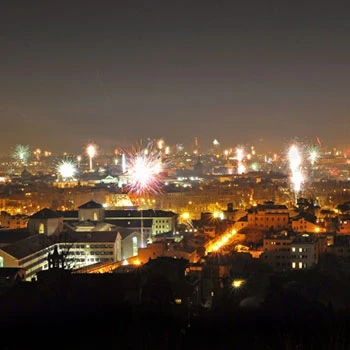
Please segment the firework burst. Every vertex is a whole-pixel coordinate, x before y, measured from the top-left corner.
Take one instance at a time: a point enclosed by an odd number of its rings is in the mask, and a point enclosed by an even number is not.
[[[308,150],[308,159],[312,166],[316,163],[319,158],[319,153],[316,147],[310,147]]]
[[[57,171],[58,173],[64,181],[67,180],[73,180],[75,177],[76,172],[77,174],[77,168],[75,162],[68,160],[65,159],[65,160],[60,161],[57,166]]]
[[[157,194],[155,193],[160,193],[163,185],[164,176],[165,162],[162,152],[156,147],[153,142],[149,142],[145,147],[139,146],[132,150],[127,157],[126,172],[129,177],[129,180],[127,186],[128,192],[140,195],[150,193]]]
[[[15,148],[13,155],[13,157],[18,163],[22,164],[27,165],[30,155],[30,149],[28,145],[24,146],[25,145],[17,145]]]

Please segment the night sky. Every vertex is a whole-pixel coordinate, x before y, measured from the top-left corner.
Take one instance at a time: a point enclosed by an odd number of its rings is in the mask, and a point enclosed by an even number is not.
[[[0,24],[0,77],[1,153],[6,153],[17,144],[60,152],[80,152],[88,142],[93,142],[106,151],[147,138],[162,138],[169,144],[182,143],[189,146],[196,136],[203,147],[211,144],[215,138],[225,147],[233,147],[239,144],[254,144],[257,148],[279,150],[291,139],[297,138],[315,143],[318,136],[323,143],[337,146],[349,144],[350,126],[350,10],[349,1],[168,1],[101,1],[2,1]]]

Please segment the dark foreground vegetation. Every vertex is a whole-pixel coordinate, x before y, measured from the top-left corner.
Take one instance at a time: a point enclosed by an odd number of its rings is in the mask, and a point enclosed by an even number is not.
[[[43,271],[37,281],[16,283],[8,288],[0,288],[0,303],[1,349],[82,349],[86,350],[109,348],[152,350],[165,349],[214,349],[329,350],[341,350],[350,349],[350,274],[346,264],[340,265],[329,259],[317,269],[282,273],[272,273],[255,265],[250,270],[248,265],[241,266],[238,261],[233,265],[239,272],[239,277],[246,281],[242,287],[235,289],[230,281],[202,271],[202,282],[203,286],[209,281],[214,281],[209,290],[214,288],[213,297],[209,304],[201,302],[205,289],[201,287],[197,293],[192,280],[184,276],[185,262],[180,259],[167,259],[154,259],[145,266],[127,272],[104,274],[72,274],[68,271],[59,269]],[[237,272],[231,267],[231,278],[237,278]]]
[[[63,293],[55,291],[41,295],[34,292],[32,286],[23,289],[19,300],[14,290],[11,295],[3,296],[1,304],[1,349],[99,349],[107,347],[127,349],[257,349],[350,349],[350,309],[334,310],[332,306],[310,301],[296,293],[275,290],[258,308],[247,308],[229,307],[219,304],[211,310],[204,309],[200,307],[183,308],[175,304],[147,303],[136,305],[126,302],[120,303],[101,298],[93,289],[84,291],[81,297],[74,300]]]

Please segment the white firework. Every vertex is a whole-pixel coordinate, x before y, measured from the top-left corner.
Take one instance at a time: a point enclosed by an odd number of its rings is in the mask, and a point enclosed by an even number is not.
[[[294,191],[296,195],[300,192],[302,184],[304,181],[304,177],[303,177],[301,165],[302,165],[302,156],[300,151],[297,145],[293,144],[289,149],[288,154],[289,165],[291,172],[291,183],[292,181]]]
[[[58,164],[57,169],[57,170],[59,174],[64,181],[68,180],[72,180],[75,179],[75,176],[77,172],[77,168],[75,163],[73,161],[69,160],[63,160]]]

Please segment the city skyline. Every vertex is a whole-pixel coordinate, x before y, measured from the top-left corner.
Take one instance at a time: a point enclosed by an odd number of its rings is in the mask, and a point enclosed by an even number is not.
[[[135,2],[127,4],[85,2],[83,7],[75,3],[43,4],[36,6],[21,1],[5,3],[2,13],[2,34],[0,39],[3,49],[0,86],[3,93],[0,99],[0,113],[3,124],[0,146],[1,154],[9,154],[16,144],[30,145],[34,148],[47,148],[56,152],[80,152],[90,141],[109,151],[145,138],[164,139],[170,144],[183,143],[190,145],[197,136],[201,145],[207,148],[215,138],[225,147],[233,147],[240,144],[255,144],[257,149],[279,151],[295,137],[316,143],[317,138],[330,145],[349,147],[349,65],[350,51],[347,44],[350,32],[347,3],[303,4],[272,2],[264,4],[255,0],[246,5],[223,1],[214,4],[207,2]]]
[[[294,137],[279,145],[278,149],[269,149],[265,150],[255,146],[254,144],[244,143],[226,146],[221,144],[215,139],[210,145],[205,148],[198,142],[198,138],[196,136],[191,144],[185,145],[183,143],[169,144],[164,138],[160,139],[145,139],[123,146],[117,146],[111,149],[106,149],[93,142],[88,142],[81,146],[80,151],[75,152],[70,149],[60,152],[54,150],[47,147],[40,149],[34,145],[14,144],[5,152],[0,152],[0,156],[5,160],[13,159],[11,161],[26,164],[32,161],[49,157],[59,157],[63,160],[68,159],[75,159],[76,164],[82,161],[86,161],[91,164],[91,160],[106,156],[112,157],[115,156],[121,157],[123,155],[134,153],[136,149],[143,150],[147,150],[150,146],[158,150],[159,154],[167,155],[171,156],[180,154],[198,157],[198,156],[213,155],[228,157],[232,159],[239,159],[238,152],[243,152],[244,157],[253,155],[259,157],[264,157],[270,159],[275,158],[288,159],[288,153],[291,147],[298,147],[305,158],[333,156],[348,158],[350,154],[349,144],[342,147],[337,147],[333,144],[322,144],[320,139],[304,141]],[[93,149],[94,154],[90,155]]]

